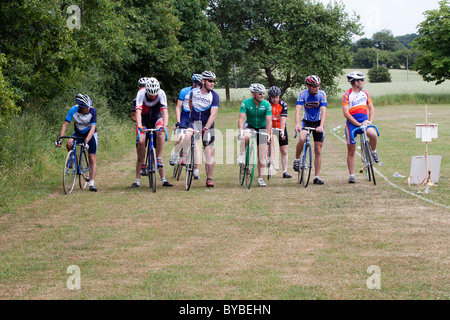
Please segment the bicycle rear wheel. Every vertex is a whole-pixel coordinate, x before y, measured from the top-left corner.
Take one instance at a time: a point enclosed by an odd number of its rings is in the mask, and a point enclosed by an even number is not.
[[[63,187],[65,194],[69,194],[73,191],[76,181],[77,174],[76,173],[77,167],[77,163],[74,150],[70,150],[67,155],[66,157],[63,174]]]
[[[248,189],[250,189],[252,184],[255,169],[255,165],[257,160],[257,148],[254,142],[255,141],[251,141],[247,147],[246,158],[245,182],[247,190]]]
[[[157,169],[157,164],[156,153],[155,148],[150,148],[152,149],[149,149],[148,163],[147,168],[148,169],[149,185],[153,192],[156,192],[157,178],[157,172],[156,167]]]
[[[186,168],[185,183],[185,187],[186,191],[189,191],[192,182],[194,167],[194,159],[195,149],[193,145],[189,150],[188,153],[186,160]]]
[[[303,163],[301,169],[302,183],[305,188],[308,186],[310,178],[312,167],[312,156],[311,147],[309,143],[308,142],[305,146],[303,158],[304,158]]]
[[[79,185],[81,189],[87,188],[86,187],[89,182],[89,177],[90,179],[89,172],[89,167],[88,154],[84,148],[83,151],[80,156],[80,160],[79,167],[80,170],[79,175]]]

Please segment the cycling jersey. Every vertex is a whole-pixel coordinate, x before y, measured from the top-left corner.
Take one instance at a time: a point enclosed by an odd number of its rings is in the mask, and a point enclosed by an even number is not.
[[[87,135],[92,125],[97,125],[97,113],[94,107],[89,107],[89,113],[85,114],[78,112],[79,108],[78,105],[74,105],[69,111],[65,119],[69,123],[74,120],[75,133],[79,135]],[[95,128],[95,132],[97,132],[97,128]]]
[[[347,107],[349,111],[350,115],[352,115],[358,122],[362,122],[368,119],[367,107],[372,101],[367,91],[365,90],[361,90],[357,93],[350,89],[343,94],[342,107]]]
[[[192,99],[193,109],[191,113],[191,121],[202,121],[202,124],[205,125],[209,118],[211,113],[211,108],[219,108],[219,95],[213,90],[204,94],[202,94],[201,88],[195,88],[190,91],[190,99]],[[214,126],[212,124],[211,128]]]
[[[148,116],[151,118],[156,118],[162,109],[167,109],[167,101],[165,92],[161,89],[160,89],[155,99],[151,100],[147,95],[145,90],[139,90],[137,94],[136,101],[136,110],[142,110],[142,116]]]
[[[250,98],[243,101],[240,108],[240,113],[245,113],[247,117],[246,122],[252,127],[256,129],[262,128],[266,126],[266,116],[272,116],[272,109],[271,105],[268,101],[264,100],[261,101],[258,107],[256,106],[253,98]]]
[[[182,105],[182,111],[190,113],[189,102],[190,92],[192,89],[192,85],[191,87],[187,87],[182,89],[180,92],[178,99],[179,100],[183,102]]]
[[[303,120],[311,121],[313,122],[321,120],[321,107],[327,107],[327,100],[325,92],[320,89],[316,95],[310,94],[308,89],[304,89],[306,90],[301,91],[298,97],[296,105],[302,107],[303,111]]]
[[[281,117],[287,117],[288,110],[288,106],[287,105],[284,101],[280,100],[279,99],[279,103],[275,104],[271,104],[272,112],[272,127],[275,128],[281,129]]]

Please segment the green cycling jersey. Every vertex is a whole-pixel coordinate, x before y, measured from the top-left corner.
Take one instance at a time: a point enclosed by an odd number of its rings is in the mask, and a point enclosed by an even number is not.
[[[262,100],[258,107],[256,106],[252,97],[243,101],[240,108],[240,113],[245,113],[247,117],[246,122],[252,127],[256,129],[262,128],[266,126],[266,116],[272,116],[272,109],[270,104],[267,100]]]

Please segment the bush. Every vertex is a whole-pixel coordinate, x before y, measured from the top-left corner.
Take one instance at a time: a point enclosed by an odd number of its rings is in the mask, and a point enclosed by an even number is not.
[[[371,68],[368,73],[370,83],[374,83],[387,82],[392,82],[390,73],[388,68],[381,66],[379,68],[375,67]]]

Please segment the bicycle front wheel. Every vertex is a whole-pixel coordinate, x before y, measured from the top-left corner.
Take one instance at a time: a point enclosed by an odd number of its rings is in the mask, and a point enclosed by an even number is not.
[[[266,158],[267,166],[267,180],[270,180],[271,175],[272,153],[272,143],[271,143],[266,147],[268,148],[267,155],[267,160]]]
[[[305,188],[308,186],[310,178],[312,167],[312,156],[311,147],[309,143],[308,142],[305,146],[303,158],[303,163],[301,169],[302,183]]]
[[[80,156],[79,168],[80,172],[78,173],[79,175],[79,185],[81,189],[87,188],[86,187],[89,182],[89,177],[90,179],[89,172],[89,167],[88,154],[84,148],[83,151]]]
[[[245,179],[246,189],[250,189],[252,184],[257,158],[257,148],[254,142],[255,141],[251,141],[247,147],[246,158],[246,166]]]
[[[361,160],[366,177],[368,181],[371,181],[371,174],[370,165],[369,161],[370,161],[369,143],[362,140],[361,141]]]
[[[373,166],[374,162],[372,158],[372,154],[371,149],[369,142],[366,142],[366,148],[367,170],[370,182],[370,176],[373,182],[375,186],[376,185],[376,181],[374,173],[374,169]]]
[[[74,150],[70,150],[67,155],[66,158],[64,166],[63,177],[63,187],[65,194],[69,194],[73,191],[76,181],[77,173],[76,175],[77,165]]]
[[[150,148],[149,151],[148,163],[147,170],[148,168],[149,185],[153,192],[156,192],[157,178],[157,172],[156,167],[157,169],[157,164],[156,153],[155,148]]]
[[[194,147],[191,147],[189,150],[188,155],[186,159],[186,168],[185,183],[185,187],[186,191],[189,191],[192,182],[194,167],[194,157],[195,151]]]

